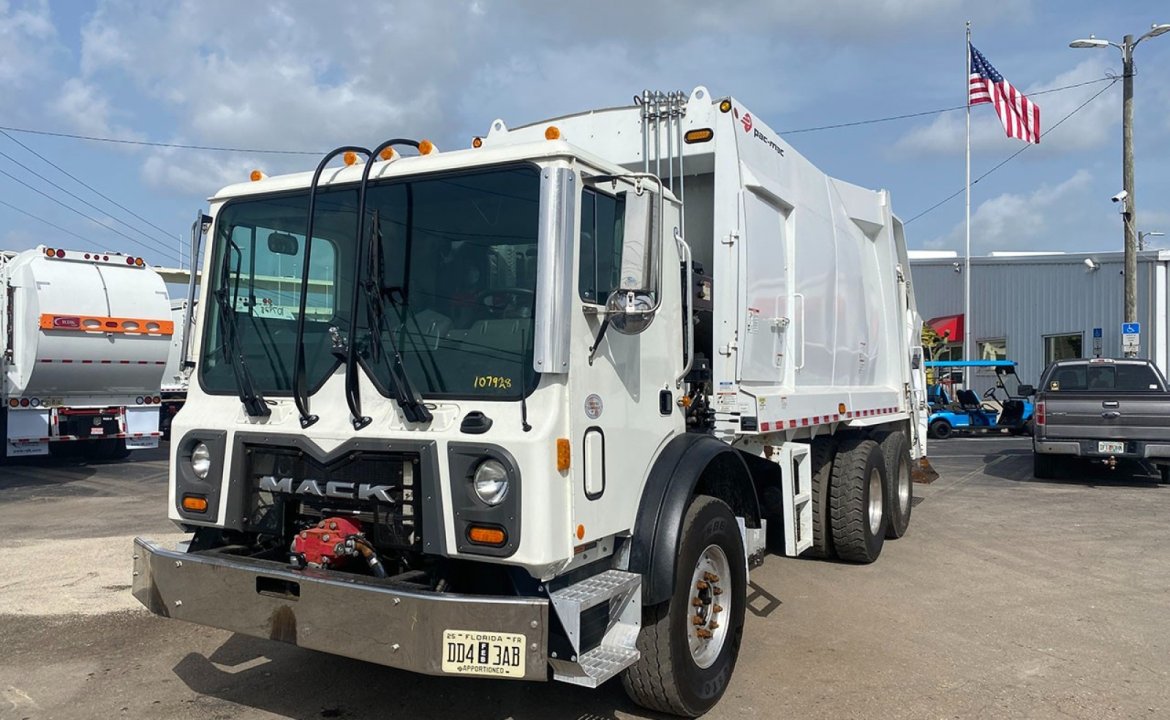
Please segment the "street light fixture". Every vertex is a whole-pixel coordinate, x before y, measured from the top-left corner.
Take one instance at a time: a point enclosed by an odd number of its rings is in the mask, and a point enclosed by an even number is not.
[[[1145,238],[1150,237],[1160,237],[1165,235],[1165,232],[1155,231],[1139,231],[1138,236],[1138,250],[1146,250]]]
[[[1071,48],[1101,48],[1112,46],[1121,50],[1123,62],[1123,185],[1127,196],[1123,200],[1123,220],[1125,242],[1124,281],[1124,322],[1137,322],[1137,253],[1139,242],[1136,226],[1136,210],[1134,184],[1133,155],[1133,52],[1137,45],[1144,40],[1170,32],[1170,24],[1158,24],[1154,23],[1150,30],[1136,39],[1131,35],[1125,35],[1121,44],[1091,36],[1086,39],[1077,39],[1070,43]],[[1126,356],[1135,354],[1127,351]]]

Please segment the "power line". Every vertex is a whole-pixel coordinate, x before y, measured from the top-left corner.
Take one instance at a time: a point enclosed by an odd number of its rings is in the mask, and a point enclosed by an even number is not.
[[[313,151],[282,149],[268,149],[202,145],[135,140],[41,130],[0,125],[0,131],[55,137],[79,140],[138,146],[221,152],[228,152],[262,154],[323,156],[326,151]],[[786,135],[880,123],[944,113],[963,109],[967,105],[963,105],[886,117],[783,131],[780,133]],[[1115,79],[1106,77],[1032,93],[1030,95],[1039,95],[1057,92]]]
[[[116,217],[97,206],[74,193],[66,189],[24,164],[0,150],[0,156],[5,158],[57,189],[100,213],[108,214],[111,219],[131,230],[154,242],[160,242],[159,239],[152,236]]]
[[[8,133],[0,130],[0,133],[38,158],[81,185],[85,187],[100,197],[111,203],[147,225],[165,234],[169,234],[168,230],[162,228],[139,215],[130,209],[122,205],[66,170]]]
[[[783,135],[788,135],[811,132],[860,126],[940,114],[965,109],[968,105],[963,105],[884,117],[791,130],[779,131]],[[1102,82],[1116,81],[1116,77],[1112,76],[1035,92],[1028,96],[1037,96],[1081,87]]]
[[[1113,86],[1119,78],[1105,78],[1112,82],[1087,99],[1047,130],[1041,133],[1040,138],[1046,136],[1082,109]],[[1024,146],[985,172],[970,183],[973,186],[1002,167],[1025,151],[1034,146],[1030,143]],[[940,207],[962,194],[967,187],[963,187],[903,223],[907,225]]]
[[[7,202],[0,199],[0,204],[25,215],[60,231],[76,237],[89,245],[96,245],[98,244],[70,230]]]
[[[110,143],[128,145],[193,150],[263,154],[306,155],[317,156],[326,152],[268,149],[242,148],[199,145],[130,140],[114,138],[74,134],[41,130],[37,130],[7,126],[0,126],[0,130],[10,132]]]
[[[75,208],[31,185],[23,180],[0,168],[0,173],[8,177],[23,186],[41,195],[55,203],[95,223],[141,247],[157,252],[173,259],[178,259],[173,251],[165,251],[161,248],[153,248],[109,225]]]

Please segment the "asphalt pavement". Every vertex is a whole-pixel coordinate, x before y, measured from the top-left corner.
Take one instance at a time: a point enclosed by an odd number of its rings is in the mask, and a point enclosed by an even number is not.
[[[933,442],[930,456],[941,477],[929,486],[919,485],[909,534],[886,545],[877,563],[867,566],[774,557],[752,573],[751,607],[742,652],[729,690],[709,718],[1170,718],[1170,554],[1163,549],[1170,519],[1170,489],[1148,474],[1085,472],[1057,481],[1034,480],[1028,439],[985,437]],[[614,681],[594,691],[558,684],[425,677],[152,616],[128,598],[130,536],[174,536],[175,528],[165,519],[166,461],[163,450],[137,452],[127,461],[89,466],[63,461],[23,461],[0,471],[0,719],[88,718],[567,718],[579,720],[645,717]]]

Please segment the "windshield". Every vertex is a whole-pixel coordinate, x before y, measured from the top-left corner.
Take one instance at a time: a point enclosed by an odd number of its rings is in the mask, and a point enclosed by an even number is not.
[[[398,347],[411,382],[426,397],[516,399],[536,386],[532,360],[539,204],[539,172],[534,166],[516,166],[370,184],[367,194],[366,232],[377,226],[363,259],[382,306],[381,321],[372,330],[365,304],[359,302],[356,344],[360,361],[382,394],[390,397],[392,348]],[[266,395],[291,394],[308,193],[302,192],[228,202],[218,216],[212,293],[227,285],[237,318],[239,343],[258,391]],[[348,336],[354,279],[357,188],[319,190],[308,280],[304,341],[308,386],[314,393],[342,361],[334,349],[335,338]],[[237,392],[230,361],[225,354],[222,314],[209,312],[201,366],[202,383],[208,392]]]

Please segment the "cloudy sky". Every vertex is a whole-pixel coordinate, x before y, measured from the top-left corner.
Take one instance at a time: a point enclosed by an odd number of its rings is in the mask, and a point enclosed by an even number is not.
[[[797,0],[721,3],[674,0],[556,3],[529,0],[442,0],[367,3],[96,0],[0,0],[0,175],[0,249],[21,249],[41,242],[144,254],[153,263],[175,265],[178,239],[208,195],[259,167],[271,173],[311,168],[320,153],[340,144],[372,145],[391,135],[428,137],[441,147],[464,147],[497,116],[514,125],[589,108],[626,104],[640,89],[688,89],[703,83],[716,95],[734,95],[826,172],[859,184],[890,189],[913,248],[962,250],[963,194],[920,216],[963,186],[964,113],[962,109],[834,129],[811,128],[953,108],[965,104],[964,20],[973,22],[973,42],[1005,77],[1041,105],[1043,128],[1058,128],[976,185],[973,192],[973,251],[1120,249],[1123,228],[1110,197],[1121,188],[1121,85],[1099,80],[1121,72],[1118,50],[1072,50],[1067,42],[1091,33],[1113,40],[1170,20],[1170,7],[1162,0],[1124,2],[997,0]],[[1148,40],[1136,49],[1136,174],[1140,230],[1170,231],[1170,36]],[[973,109],[973,176],[980,176],[1025,145],[1005,137],[993,109],[984,104]],[[27,129],[143,142],[241,148],[226,152],[88,141],[31,133]],[[259,150],[300,151],[306,155],[263,153]]]

